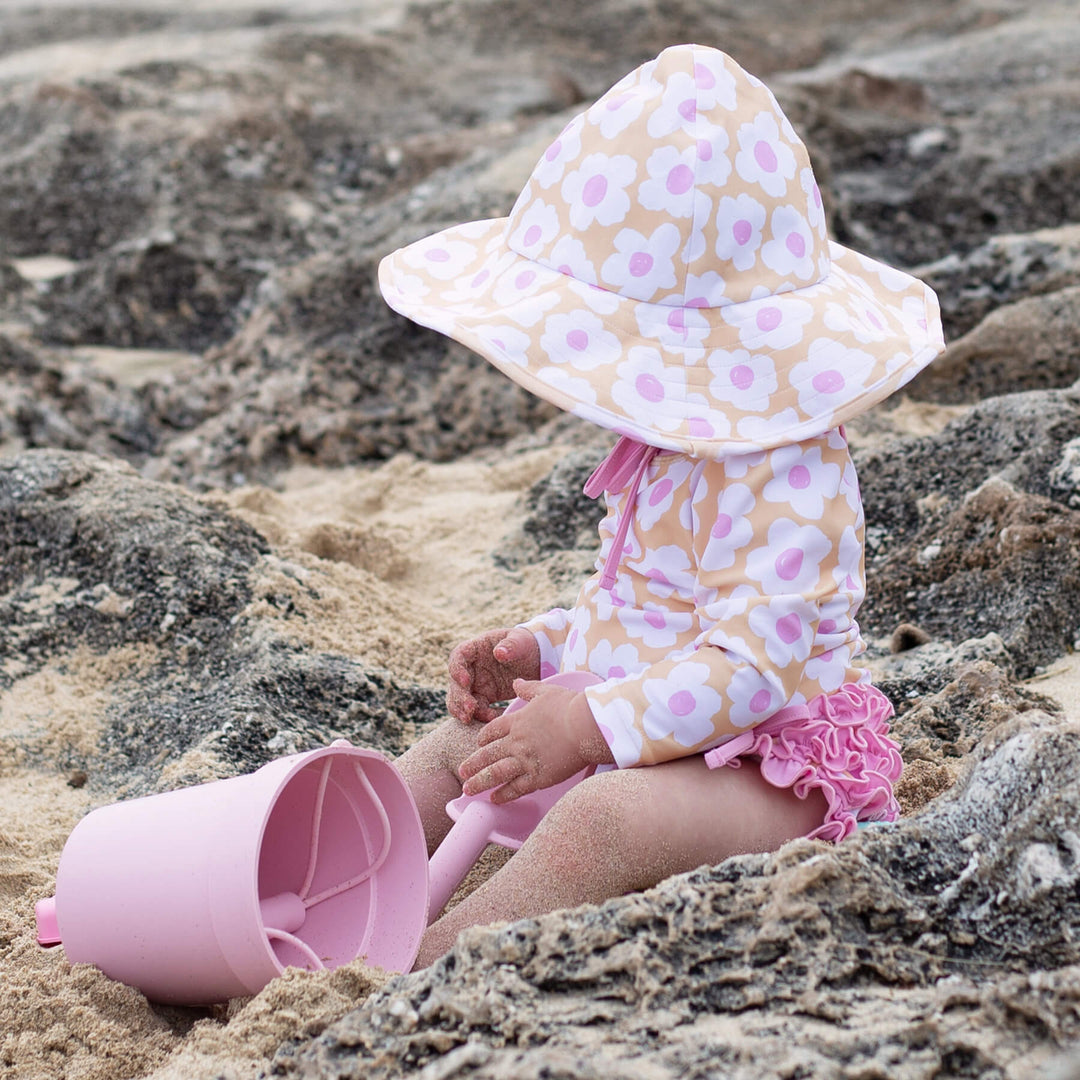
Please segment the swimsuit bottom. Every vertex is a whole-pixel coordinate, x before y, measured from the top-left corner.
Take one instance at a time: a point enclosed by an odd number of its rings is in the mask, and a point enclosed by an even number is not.
[[[820,789],[829,804],[824,823],[808,833],[808,837],[839,842],[862,825],[875,821],[894,822],[900,814],[892,786],[903,770],[899,747],[888,735],[892,704],[882,692],[869,684],[846,684],[834,692],[819,695],[804,705],[788,706],[754,728],[705,753],[704,757],[709,768],[740,767],[744,759],[757,762],[764,778],[776,787],[792,789],[800,799]]]

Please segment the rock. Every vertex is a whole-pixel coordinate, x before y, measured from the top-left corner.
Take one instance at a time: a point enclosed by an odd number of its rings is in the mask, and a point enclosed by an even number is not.
[[[936,262],[919,267],[915,272],[938,292],[947,341],[955,340],[971,330],[994,309],[1031,296],[1048,294],[1080,283],[1080,224],[1069,225],[1029,233],[993,236],[970,253],[951,252]]]
[[[643,895],[463,934],[450,954],[427,971],[398,979],[308,1045],[279,1050],[270,1075],[289,1077],[386,1078],[409,1075],[538,1076],[684,1076],[699,1069],[733,1077],[886,1075],[902,1080],[936,1074],[993,1075],[1024,1054],[1035,1064],[1053,1058],[1074,1027],[1072,1002],[1080,981],[1080,947],[1071,929],[1080,914],[1080,727],[1036,712],[1015,717],[982,741],[965,779],[910,820],[871,829],[835,848],[800,841],[771,856],[745,856],[671,880]]]
[[[972,402],[994,395],[1025,390],[1068,387],[1080,377],[1080,286],[1072,286],[1048,294],[1028,297],[996,309],[966,335],[949,345],[947,351],[909,385],[908,392],[915,397],[945,403]]]
[[[36,450],[0,462],[0,630],[0,689],[31,681],[39,672],[97,664],[110,672],[97,730],[84,714],[79,730],[47,729],[30,738],[4,738],[11,754],[87,773],[95,785],[131,794],[219,775],[247,772],[268,760],[343,737],[396,755],[404,748],[404,723],[432,721],[442,715],[442,691],[402,683],[341,655],[310,652],[246,613],[255,596],[272,611],[294,603],[275,581],[291,571],[270,558],[266,541],[248,525],[176,488],[145,481],[125,465],[83,454]],[[314,589],[318,582],[298,580],[299,567],[290,572],[299,589]]]

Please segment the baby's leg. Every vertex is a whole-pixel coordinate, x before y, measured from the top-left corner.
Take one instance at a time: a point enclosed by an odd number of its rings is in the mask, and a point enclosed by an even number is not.
[[[600,902],[617,895],[650,887],[671,874],[718,863],[732,854],[773,850],[789,839],[804,835],[822,823],[827,808],[823,795],[815,791],[805,800],[767,783],[754,763],[745,763],[742,768],[709,770],[700,755],[655,766],[599,773],[570,790],[549,813],[518,853],[484,884],[427,929],[415,966],[425,967],[450,949],[459,931],[469,926],[538,915],[559,908]]]
[[[451,717],[420,740],[394,762],[406,782],[418,808],[424,828],[429,855],[433,853],[453,825],[445,809],[447,802],[462,795],[462,784],[457,772],[459,764],[477,749],[477,738],[485,725],[475,722],[463,723]]]

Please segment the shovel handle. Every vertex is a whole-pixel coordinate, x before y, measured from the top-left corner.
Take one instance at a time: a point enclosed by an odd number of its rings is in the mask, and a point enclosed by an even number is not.
[[[489,842],[489,837],[497,816],[497,808],[485,799],[477,799],[467,806],[431,858],[429,864],[429,925],[436,919],[453,893]]]

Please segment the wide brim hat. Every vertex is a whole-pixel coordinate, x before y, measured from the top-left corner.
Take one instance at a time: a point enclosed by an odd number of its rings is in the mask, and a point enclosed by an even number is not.
[[[909,381],[945,347],[934,292],[914,277],[848,249],[828,238],[821,196],[805,149],[768,88],[720,51],[699,45],[674,46],[632,72],[571,121],[542,155],[508,217],[465,223],[388,254],[378,269],[382,294],[393,309],[470,347],[526,389],[591,422],[662,448],[711,457],[815,437],[870,407]]]

